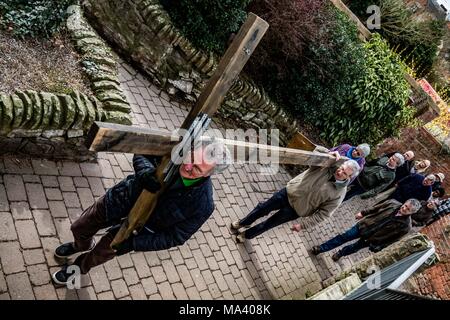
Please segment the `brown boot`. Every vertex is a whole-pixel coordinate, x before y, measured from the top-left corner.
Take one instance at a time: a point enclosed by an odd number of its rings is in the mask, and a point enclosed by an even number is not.
[[[312,254],[317,255],[323,252],[321,250],[320,247],[320,246],[313,246],[311,249]]]
[[[332,255],[332,260],[336,262],[342,257],[339,251],[337,252],[336,253]]]

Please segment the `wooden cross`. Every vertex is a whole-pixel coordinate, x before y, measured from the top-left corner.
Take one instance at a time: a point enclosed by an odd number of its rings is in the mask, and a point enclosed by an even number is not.
[[[251,12],[247,19],[222,58],[215,72],[202,92],[197,102],[188,115],[180,128],[188,129],[196,117],[202,113],[211,116],[218,110],[227,92],[251,55],[268,28],[268,23]],[[162,162],[157,169],[156,176],[159,181],[163,181],[164,169],[170,161],[170,154],[173,147],[180,141],[181,137],[176,137],[170,132],[162,130],[146,129],[109,123],[95,122],[88,135],[87,142],[91,151],[104,151],[163,156]],[[329,166],[336,161],[333,157],[301,150],[275,147],[260,144],[224,139],[225,145],[236,155],[239,148],[243,148],[248,156],[262,150],[269,156],[274,153],[278,154],[279,163],[305,165]],[[154,194],[144,189],[111,244],[113,248],[129,237],[131,233],[143,227],[156,205],[158,197],[166,189],[164,182],[161,190]]]

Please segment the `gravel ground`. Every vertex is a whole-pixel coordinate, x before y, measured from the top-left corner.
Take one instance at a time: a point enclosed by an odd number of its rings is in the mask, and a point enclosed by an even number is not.
[[[50,39],[29,39],[23,40],[15,38],[5,31],[0,30],[0,92],[5,93],[11,93],[18,89],[22,90],[29,89],[46,91],[56,93],[68,93],[73,89],[89,94],[91,94],[87,77],[84,74],[79,63],[79,58],[67,35],[60,34]]]

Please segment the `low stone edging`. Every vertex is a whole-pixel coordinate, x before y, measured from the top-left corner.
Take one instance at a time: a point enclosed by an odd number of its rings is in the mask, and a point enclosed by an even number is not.
[[[104,42],[83,19],[79,6],[72,6],[68,8],[69,15],[67,26],[77,49],[82,55],[82,65],[90,80],[95,97],[74,91],[70,95],[45,92],[37,92],[32,90],[18,91],[10,95],[0,93],[0,149],[0,154],[10,154],[32,156],[43,158],[68,159],[82,161],[94,159],[95,154],[87,149],[84,143],[85,136],[94,121],[100,121],[124,124],[131,124],[130,114],[131,109],[121,88],[118,78],[117,64],[110,50]]]

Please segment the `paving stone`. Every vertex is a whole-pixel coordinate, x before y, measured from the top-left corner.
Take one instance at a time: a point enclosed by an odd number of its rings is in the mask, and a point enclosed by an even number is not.
[[[49,208],[44,191],[44,190],[41,184],[31,184],[27,183],[25,186],[26,188],[30,206],[33,209],[45,209]]]
[[[112,168],[116,177],[116,178],[123,179],[125,178],[125,174],[123,172],[120,168],[119,166],[113,166]]]
[[[108,178],[115,178],[115,175],[110,163],[108,160],[100,159],[99,158],[98,162],[100,169],[101,173],[101,177]]]
[[[16,241],[12,242],[0,242],[0,258],[3,270],[6,275],[23,271],[25,271],[24,260],[20,248],[19,242]]]
[[[118,255],[117,260],[119,264],[122,269],[133,267],[133,262],[131,259],[130,254],[125,254],[120,256],[119,257]]]
[[[163,299],[161,295],[158,293],[151,295],[148,297],[148,300],[161,300]]]
[[[37,230],[35,226],[34,221],[30,220],[20,220],[15,222],[16,229],[18,234],[19,240],[22,248],[26,249],[30,249],[37,248],[41,247],[40,239]]]
[[[5,175],[3,176],[4,184],[6,189],[7,197],[9,201],[27,201],[27,195],[25,189],[25,188],[22,177],[19,175]]]
[[[91,286],[87,286],[89,287],[82,288],[77,290],[77,295],[78,293],[79,300],[97,300],[97,297],[95,293],[94,288]]]
[[[123,276],[127,285],[130,286],[135,284],[139,282],[139,278],[135,269],[133,268],[122,269]]]
[[[57,300],[58,298],[53,284],[47,284],[42,286],[36,287],[33,288],[36,300]]]
[[[46,284],[50,282],[50,276],[47,265],[45,264],[38,264],[36,265],[28,266],[27,268],[27,272],[29,276],[31,282],[34,286],[38,286]]]
[[[158,290],[163,300],[172,300],[176,299],[173,293],[173,291],[171,286],[168,281],[157,284]]]
[[[130,294],[129,293],[126,283],[123,279],[118,279],[120,280],[115,280],[111,282],[111,284],[112,290],[116,299],[124,297]]]
[[[160,283],[168,280],[164,270],[161,266],[154,266],[156,267],[152,267],[151,270],[153,277],[156,283]]]
[[[68,215],[66,207],[63,201],[48,201],[48,203],[51,215],[55,218],[61,218],[68,217]]]
[[[78,195],[76,192],[63,192],[62,196],[63,196],[65,206],[68,208],[77,208],[81,207],[81,204],[79,200]]]
[[[188,288],[194,285],[194,283],[191,276],[189,271],[186,266],[182,265],[176,267],[178,272],[178,274],[184,287],[187,288]]]
[[[134,171],[133,167],[132,166],[124,154],[116,154],[114,155],[116,159],[118,164],[123,171]]]
[[[41,239],[43,250],[44,248],[44,254],[46,258],[48,266],[57,266],[61,263],[57,261],[56,261],[54,256],[54,252],[56,248],[60,245],[58,238],[54,237],[42,237]]]
[[[8,275],[6,279],[8,285],[9,291],[10,296],[12,300],[32,300],[35,298],[31,284],[27,274],[24,272]]]
[[[89,273],[92,282],[96,293],[98,293],[111,290],[110,282],[109,281],[105,270],[103,266],[101,265],[92,269]]]
[[[28,202],[12,202],[11,204],[10,202],[11,213],[12,213],[15,220],[22,220],[31,219],[33,218],[30,210]]]
[[[168,280],[170,283],[174,283],[180,281],[180,279],[176,269],[175,266],[171,260],[164,260],[162,263],[162,265]]]
[[[133,300],[147,300],[147,297],[142,285],[140,284],[135,284],[137,285],[130,286],[129,289],[131,296]]]
[[[109,292],[104,292],[97,295],[98,300],[114,300],[114,295],[112,291],[107,291]]]
[[[87,188],[77,188],[77,190],[80,202],[81,202],[82,209],[85,210],[89,207],[95,203],[91,190]]]
[[[82,176],[82,173],[79,164],[74,162],[63,161],[63,162],[58,163],[59,171],[61,176],[69,176],[78,177]]]
[[[151,277],[143,279],[142,278],[141,282],[144,289],[146,295],[149,296],[157,293],[158,292],[158,288],[155,281],[152,277]]]
[[[83,211],[79,208],[70,208],[68,209],[67,209],[69,217],[69,218],[73,224],[79,217],[80,217]]]
[[[105,193],[105,189],[104,189],[102,180],[99,178],[93,177],[89,177],[88,179],[89,185],[93,195],[96,196],[103,196]]]
[[[201,297],[198,291],[195,287],[191,287],[186,289],[186,293],[188,297],[189,300],[201,300]]]
[[[37,175],[57,175],[59,174],[57,166],[55,162],[43,159],[36,160],[32,159],[34,160],[31,160],[34,171]]]
[[[15,174],[34,174],[33,169],[31,163],[29,159],[21,159],[13,157],[4,157],[5,171],[6,173]]]
[[[73,181],[72,177],[60,176],[59,175],[58,180],[60,189],[64,192],[65,191],[76,191]]]
[[[107,189],[108,189],[112,188],[115,184],[115,183],[114,179],[107,178],[103,178],[102,180],[104,188]]]
[[[3,184],[0,184],[0,212],[8,211],[10,210],[7,196],[5,188]],[[0,176],[1,178],[1,174]]]
[[[4,241],[17,240],[17,235],[14,224],[14,221],[11,213],[7,212],[0,212],[0,241]]]
[[[184,287],[181,283],[175,283],[173,284],[172,285],[172,290],[177,300],[187,300],[188,298],[188,296]]]
[[[63,200],[63,197],[61,193],[60,189],[56,188],[45,188],[45,193],[47,197],[48,200]]]
[[[45,187],[54,188],[58,188],[59,186],[58,180],[56,176],[41,176],[42,181],[42,185]],[[35,176],[37,177],[36,181],[25,181],[25,178],[24,181],[27,182],[40,183],[39,178],[39,176]]]
[[[89,183],[87,179],[88,178],[82,177],[77,177],[73,178],[74,183],[76,187],[87,188],[89,188]]]
[[[28,175],[24,174],[22,177],[24,182],[27,183],[41,183],[41,181],[40,176],[36,175]]]
[[[84,176],[89,177],[102,177],[102,174],[99,165],[94,163],[80,163],[80,167],[82,172]]]
[[[45,263],[45,257],[42,249],[28,249],[30,250],[25,250],[21,253],[23,253],[23,257],[26,265],[29,265],[27,266],[43,263]]]
[[[65,243],[73,241],[73,235],[70,228],[71,227],[71,223],[69,219],[70,218],[55,218],[54,221],[56,227],[57,233],[61,243]]]
[[[5,277],[3,273],[0,268],[0,292],[6,292],[7,290],[7,286]]]
[[[152,274],[145,258],[144,254],[141,252],[135,252],[137,253],[132,253],[131,256],[139,278],[146,278],[152,275]]]
[[[122,273],[119,265],[116,259],[114,259],[105,263],[104,266],[108,276],[109,280],[113,280],[118,279],[122,277]]]

